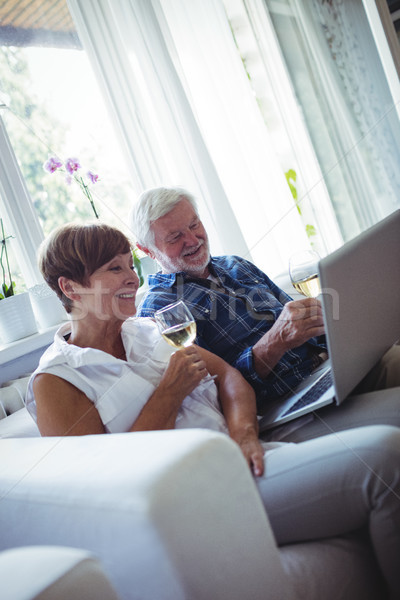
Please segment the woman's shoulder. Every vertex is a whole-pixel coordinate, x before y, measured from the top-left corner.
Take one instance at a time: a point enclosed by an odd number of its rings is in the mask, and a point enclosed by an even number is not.
[[[56,332],[52,343],[44,352],[41,357],[39,362],[38,369],[43,368],[53,364],[57,364],[63,361],[64,347],[67,346],[67,343],[64,336],[68,336],[70,333],[70,327],[66,324],[62,324]]]
[[[131,316],[133,317],[130,317],[125,321],[124,326],[130,325],[130,324],[135,326],[136,327],[144,327],[153,325],[157,326],[154,318],[153,317]]]
[[[131,333],[135,333],[139,335],[144,336],[150,335],[152,336],[156,335],[159,336],[158,328],[154,318],[150,317],[138,317],[134,316],[127,319],[124,323],[122,327],[123,331]]]
[[[162,337],[159,331],[156,323],[152,317],[132,317],[123,323],[124,344],[126,349],[130,355],[134,355],[136,359],[139,357],[147,357],[153,360],[166,360],[173,350]]]
[[[87,349],[81,348],[67,342],[68,338],[71,333],[71,323],[65,323],[59,327],[54,336],[53,342],[45,351],[41,357],[39,363],[39,370],[53,366],[64,364],[75,368],[81,364],[86,351],[87,355]]]
[[[137,352],[148,355],[160,336],[157,325],[153,319],[149,317],[131,317],[124,322],[122,326],[122,333],[125,349],[130,356],[132,350],[136,356]]]

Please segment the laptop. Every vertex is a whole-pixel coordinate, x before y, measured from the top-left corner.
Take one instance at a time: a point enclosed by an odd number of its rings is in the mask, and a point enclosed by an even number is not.
[[[259,421],[260,432],[290,421],[332,403],[340,405],[389,348],[400,339],[400,210],[397,210],[319,262],[319,274],[321,286],[321,300],[323,311],[329,358],[288,396],[270,402]]]

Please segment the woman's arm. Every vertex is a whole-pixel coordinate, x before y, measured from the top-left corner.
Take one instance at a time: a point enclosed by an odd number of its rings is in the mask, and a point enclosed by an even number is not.
[[[33,388],[37,409],[37,422],[39,430],[42,436],[48,436],[83,435],[105,433],[104,427],[98,412],[94,405],[84,393],[68,382],[54,375],[43,373],[36,376],[33,382]]]
[[[129,431],[136,431],[174,429],[179,409],[185,397],[193,391],[207,373],[205,362],[195,346],[189,346],[173,353],[170,357],[169,363],[158,386],[145,405]]]
[[[238,371],[219,357],[202,348],[197,348],[207,366],[209,373],[217,375],[216,384],[218,388],[221,407],[226,420],[231,438],[238,443],[254,475],[259,476],[263,474],[264,468],[264,463],[263,459],[264,451],[258,439],[258,425],[256,413],[256,400],[254,391]]]
[[[216,383],[218,388],[221,405],[232,439],[238,443],[254,474],[260,476],[263,472],[263,450],[258,440],[258,432],[255,397],[254,391],[237,370],[230,366],[220,358],[204,349],[193,346],[174,352],[170,359],[169,364],[157,388],[145,405],[129,431],[137,431],[173,429],[179,409],[184,398],[193,391],[208,372],[217,375]],[[97,409],[84,393],[68,382],[54,375],[43,373],[36,376],[33,382],[33,390],[36,402],[38,426],[42,436],[84,435],[105,433],[105,429]]]
[[[37,422],[41,435],[45,436],[84,435],[105,433],[105,429],[99,414],[92,401],[80,390],[68,382],[59,377],[49,374],[43,373],[37,375],[33,382],[33,388],[37,409]],[[183,399],[195,389],[203,377],[207,374],[206,365],[194,346],[175,352],[171,357],[167,368],[156,390],[150,397],[129,431],[137,431],[170,429],[174,428],[177,415]]]

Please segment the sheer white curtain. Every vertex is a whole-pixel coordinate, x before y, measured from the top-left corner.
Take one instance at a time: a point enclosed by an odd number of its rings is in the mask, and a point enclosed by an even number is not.
[[[344,239],[349,239],[399,206],[400,178],[400,127],[398,114],[369,24],[362,0],[338,0],[332,3],[321,0],[265,0],[284,54],[297,96],[302,106],[304,115]]]
[[[67,0],[81,39],[91,59],[113,112],[138,189],[161,184],[178,184],[187,187],[203,200],[206,225],[210,230],[213,252],[235,253],[250,257],[262,268],[275,273],[286,267],[287,257],[295,249],[309,245],[283,173],[277,161],[255,99],[252,95],[220,0],[169,0],[164,2],[155,0]]]
[[[202,131],[206,143],[225,189],[243,230],[257,264],[262,265],[267,269],[270,262],[278,262],[281,257],[285,266],[287,256],[300,246],[308,244],[282,169],[279,163],[235,44],[222,2],[211,0],[184,2],[180,0],[167,0],[161,3],[168,26],[175,44],[177,60],[184,77],[184,84]]]
[[[273,140],[281,166],[285,172],[291,170],[296,172],[296,189],[304,227],[312,225],[314,229],[310,240],[315,248],[322,256],[334,250],[343,243],[324,178],[303,115],[271,18],[263,0],[223,0],[252,83],[261,110]],[[292,38],[293,52],[299,52]]]
[[[235,217],[229,209],[229,204],[200,136],[161,35],[152,2],[137,0],[122,0],[116,3],[111,0],[69,0],[68,4],[79,34],[95,70],[126,152],[128,166],[135,180],[138,193],[145,188],[160,185],[181,185],[188,188],[199,197],[203,216],[217,251],[232,251],[235,247],[238,253],[247,253],[247,247]],[[229,226],[219,232],[218,222],[224,222]],[[217,202],[213,204],[211,198],[216,198]]]
[[[318,47],[323,47],[323,41],[329,54],[326,64],[331,66],[326,70],[330,74],[332,94],[331,104],[342,139],[341,151],[346,160],[355,193],[352,204],[360,225],[364,228],[378,220],[396,208],[400,191],[400,146],[398,141],[400,132],[398,114],[391,95],[389,86],[372,37],[362,1],[338,2],[336,6],[330,6],[318,0],[313,0],[313,9],[309,14],[309,21],[313,14],[318,33],[323,35]]]

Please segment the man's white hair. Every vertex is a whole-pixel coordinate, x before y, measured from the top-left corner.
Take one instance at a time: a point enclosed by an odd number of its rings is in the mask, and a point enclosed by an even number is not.
[[[198,215],[197,205],[194,196],[184,189],[179,187],[160,187],[149,189],[143,192],[139,197],[130,214],[130,226],[136,238],[136,242],[145,247],[154,250],[154,234],[151,228],[151,224],[159,218],[167,214],[181,201],[185,199],[191,204],[197,215]]]

